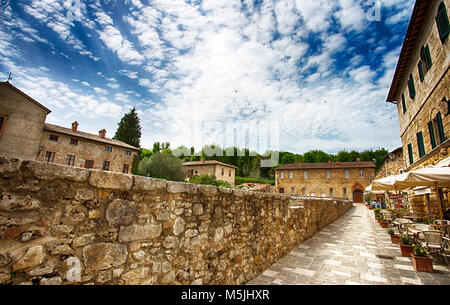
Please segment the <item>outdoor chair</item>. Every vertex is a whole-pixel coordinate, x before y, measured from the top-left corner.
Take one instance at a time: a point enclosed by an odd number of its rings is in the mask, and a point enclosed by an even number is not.
[[[448,252],[448,247],[446,248],[447,238],[444,238],[442,232],[436,231],[424,231],[417,233],[422,237],[418,241],[421,247],[425,249],[430,253],[434,253],[444,258],[445,262],[449,265],[448,261],[446,257],[446,249]]]

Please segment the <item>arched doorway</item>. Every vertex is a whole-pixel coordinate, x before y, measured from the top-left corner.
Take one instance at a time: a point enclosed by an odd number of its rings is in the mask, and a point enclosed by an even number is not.
[[[353,202],[358,203],[362,203],[363,201],[363,192],[360,190],[354,190],[353,193]]]
[[[355,183],[352,187],[353,198],[353,202],[358,203],[363,203],[363,198],[364,200],[363,193],[363,187],[360,183],[356,182]]]

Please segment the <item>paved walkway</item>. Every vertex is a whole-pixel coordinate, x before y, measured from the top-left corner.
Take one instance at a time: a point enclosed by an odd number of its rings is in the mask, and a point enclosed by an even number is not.
[[[268,268],[260,275],[247,283],[258,285],[276,284],[287,285],[324,285],[329,284],[336,285],[356,285],[360,284],[379,285],[403,285],[407,284],[422,285],[450,285],[450,268],[435,258],[433,263],[434,273],[416,272],[413,267],[411,258],[402,256],[398,244],[392,244],[386,228],[381,228],[374,218],[374,213],[361,204],[355,204],[348,212],[333,223],[326,227]]]

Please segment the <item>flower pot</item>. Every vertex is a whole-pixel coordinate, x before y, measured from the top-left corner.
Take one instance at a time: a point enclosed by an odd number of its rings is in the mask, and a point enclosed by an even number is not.
[[[434,272],[433,270],[433,266],[432,264],[433,260],[432,258],[427,256],[428,257],[425,257],[417,256],[413,254],[411,255],[414,268],[416,271],[427,272]]]
[[[414,246],[410,245],[405,245],[400,243],[400,248],[402,255],[402,256],[411,257],[414,253]]]
[[[387,228],[388,227],[388,223],[383,221],[382,222],[381,220],[380,225],[382,228]]]
[[[369,210],[372,210],[374,208],[371,206],[369,206]]]
[[[392,234],[394,235],[390,235],[391,239],[391,242],[397,244],[401,243],[400,242],[400,236],[397,234]]]

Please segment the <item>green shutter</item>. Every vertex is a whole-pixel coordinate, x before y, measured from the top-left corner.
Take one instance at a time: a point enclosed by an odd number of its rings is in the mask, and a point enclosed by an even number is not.
[[[413,164],[414,160],[413,162],[413,156],[412,145],[410,144],[408,144],[408,152],[410,165]]]
[[[421,60],[419,60],[418,65],[418,69],[421,83],[422,82],[424,81],[424,77],[423,64]]]
[[[430,137],[432,149],[434,149],[436,146],[436,142],[434,132],[433,125],[432,121],[429,121],[428,124],[428,126]]]
[[[441,114],[439,111],[436,116],[436,117],[438,128],[440,140],[440,141],[442,144],[445,140],[445,135],[442,121]]]
[[[425,58],[427,69],[428,71],[431,68],[432,64],[431,56],[430,52],[429,45],[427,44],[424,50],[425,52]]]
[[[410,74],[410,77],[408,81],[408,86],[409,92],[411,99],[414,99],[416,93],[415,90],[414,80],[412,74]]]
[[[441,41],[444,41],[450,32],[450,26],[446,8],[444,3],[442,2],[439,7],[438,12],[435,18],[439,33],[439,34]]]
[[[407,109],[406,108],[406,104],[404,95],[402,92],[402,102],[403,114],[405,113]]]
[[[416,134],[417,138],[418,150],[419,154],[419,158],[422,158],[425,154],[425,149],[423,140],[423,136],[422,132],[419,132]]]

